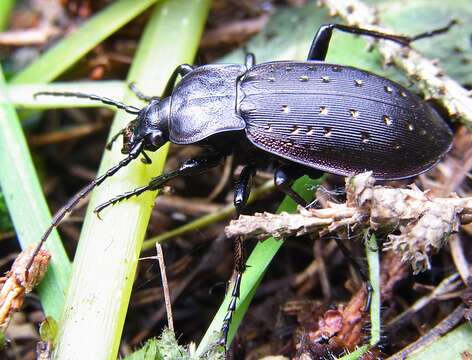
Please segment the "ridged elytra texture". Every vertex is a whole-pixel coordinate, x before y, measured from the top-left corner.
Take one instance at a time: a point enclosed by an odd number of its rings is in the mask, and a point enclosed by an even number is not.
[[[351,67],[318,62],[271,62],[256,65],[245,73],[239,82],[238,112],[245,121],[247,137],[256,146],[273,154],[306,166],[346,176],[370,170],[376,179],[394,179],[410,177],[428,170],[451,148],[452,134],[448,126],[430,106],[400,85],[377,75]]]

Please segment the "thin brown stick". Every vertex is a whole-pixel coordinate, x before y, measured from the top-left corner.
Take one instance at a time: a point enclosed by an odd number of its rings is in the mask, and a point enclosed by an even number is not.
[[[441,298],[443,296],[454,291],[463,284],[459,277],[459,273],[454,273],[443,280],[442,280],[440,284],[429,294],[423,297],[418,300],[411,306],[408,309],[397,316],[388,323],[387,324],[387,328],[399,326],[430,303]]]
[[[412,344],[403,349],[399,352],[388,358],[387,360],[401,360],[406,359],[408,355],[418,351],[432,343],[437,339],[443,335],[446,334],[463,320],[464,315],[465,307],[464,305],[459,305],[453,312],[432,329],[427,333]]]
[[[162,247],[159,243],[156,243],[157,258],[159,263],[160,270],[162,282],[164,297],[166,310],[168,323],[168,327],[170,331],[174,332],[173,318],[172,313],[172,308],[171,301],[168,284],[166,273],[166,269],[165,265],[163,252]]]

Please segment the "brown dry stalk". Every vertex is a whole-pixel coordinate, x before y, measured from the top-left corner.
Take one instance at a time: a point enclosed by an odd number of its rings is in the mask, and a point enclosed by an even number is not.
[[[379,51],[383,58],[385,63],[394,65],[403,71],[412,81],[416,83],[426,98],[438,100],[449,113],[449,115],[457,118],[471,129],[472,126],[472,99],[469,92],[453,79],[444,74],[444,70],[438,66],[437,61],[429,60],[413,49],[408,47],[403,47],[390,41],[378,41],[378,47]],[[394,33],[389,29],[380,25],[379,20],[373,9],[369,7],[361,1],[357,0],[319,0],[319,4],[328,7],[332,16],[340,16],[350,25],[369,29],[386,33]]]
[[[402,262],[411,264],[415,273],[430,268],[429,255],[437,251],[443,246],[450,234],[457,231],[460,224],[461,215],[472,212],[472,198],[461,198],[453,196],[447,198],[431,197],[413,185],[406,189],[398,189],[381,186],[374,186],[374,180],[369,171],[346,179],[347,202],[342,204],[327,202],[324,209],[306,209],[299,207],[299,214],[282,213],[277,215],[268,213],[257,213],[253,216],[242,216],[228,225],[225,230],[228,237],[237,236],[264,238],[269,235],[278,238],[308,234],[323,236],[328,233],[339,232],[344,233],[347,226],[353,230],[371,229],[391,232],[384,244],[384,250],[391,250],[401,257]]]
[[[11,269],[2,280],[3,285],[0,291],[0,330],[4,330],[7,326],[13,313],[20,310],[24,300],[25,295],[30,292],[41,280],[46,272],[51,256],[47,250],[41,249],[34,259],[28,271],[27,269],[30,263],[31,257],[35,250],[35,246],[31,246],[19,254],[12,266]]]

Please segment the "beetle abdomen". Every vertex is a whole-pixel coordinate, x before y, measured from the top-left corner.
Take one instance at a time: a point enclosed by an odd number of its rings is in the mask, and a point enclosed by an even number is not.
[[[427,104],[398,84],[368,72],[349,67],[316,62],[274,62],[257,65],[247,72],[240,85],[241,93],[239,111],[246,122],[247,136],[255,145],[271,153],[307,166],[342,175],[350,175],[369,170],[379,179],[395,179],[413,176],[430,169],[451,147],[452,134],[446,123]]]

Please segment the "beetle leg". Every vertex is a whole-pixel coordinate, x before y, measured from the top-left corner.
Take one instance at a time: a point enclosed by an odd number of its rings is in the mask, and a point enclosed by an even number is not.
[[[304,175],[305,173],[301,167],[288,164],[284,164],[276,169],[274,173],[274,181],[275,185],[279,190],[284,192],[288,196],[294,200],[298,205],[305,207],[307,204],[305,200],[296,192],[290,187],[296,179]]]
[[[130,198],[134,196],[138,196],[145,192],[157,190],[161,188],[169,181],[177,177],[195,175],[202,173],[213,167],[217,166],[221,161],[223,159],[224,155],[220,153],[214,153],[207,155],[193,158],[186,161],[177,169],[168,173],[166,173],[154,178],[146,185],[124,193],[111,199],[108,201],[96,207],[94,211],[97,215],[104,209],[109,206]]]
[[[228,334],[233,315],[236,308],[236,304],[240,294],[240,288],[242,276],[244,269],[244,263],[245,259],[243,239],[240,237],[234,237],[234,268],[233,273],[235,277],[231,295],[231,299],[226,312],[221,330],[221,337],[218,343],[226,348]],[[236,208],[237,218],[240,215],[246,204],[250,191],[251,178],[255,175],[255,168],[254,163],[244,166],[234,190],[234,204]]]
[[[240,176],[234,190],[234,204],[236,208],[237,218],[241,214],[246,204],[248,197],[250,193],[250,184],[251,180],[255,173],[255,166],[252,164],[250,164],[245,166],[241,172]]]
[[[248,70],[252,68],[255,64],[256,62],[254,53],[247,53],[245,59],[245,65],[247,69]]]
[[[159,99],[159,97],[155,96],[149,96],[142,93],[137,87],[135,82],[132,82],[128,84],[129,89],[134,93],[137,98],[143,101],[150,102],[155,99]]]
[[[367,312],[370,308],[371,301],[373,290],[372,286],[369,280],[369,278],[363,267],[359,263],[353,256],[351,252],[344,244],[339,237],[335,236],[334,237],[337,245],[340,249],[343,254],[346,258],[351,264],[361,277],[362,281],[366,284],[367,296],[366,303],[364,308],[364,312]]]
[[[194,67],[188,64],[180,64],[174,71],[170,77],[167,83],[164,91],[162,95],[162,97],[167,97],[171,95],[173,89],[178,76],[182,76],[182,77],[194,70]]]
[[[453,20],[445,27],[435,30],[423,33],[413,37],[383,33],[377,31],[339,24],[332,23],[323,25],[319,28],[311,45],[308,55],[307,60],[324,61],[326,57],[333,29],[337,29],[344,32],[357,35],[363,35],[381,39],[389,40],[400,44],[407,47],[413,41],[443,33],[449,30],[451,26],[457,23],[457,21]]]

